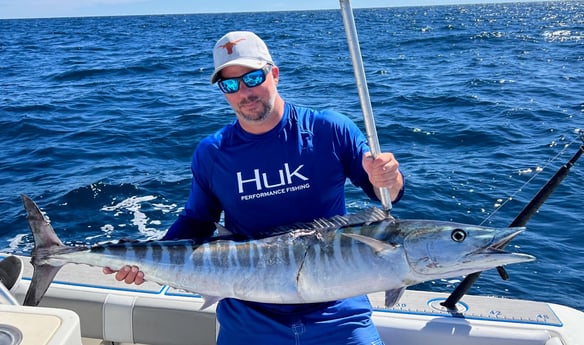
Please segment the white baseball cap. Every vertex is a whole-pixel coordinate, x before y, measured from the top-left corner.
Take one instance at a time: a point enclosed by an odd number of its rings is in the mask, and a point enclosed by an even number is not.
[[[235,65],[242,66],[254,69],[260,69],[267,63],[273,63],[271,56],[267,47],[263,40],[254,33],[247,31],[236,31],[228,33],[218,40],[213,50],[214,65],[215,69],[211,77],[211,84],[217,82],[220,76],[221,70],[226,67]]]

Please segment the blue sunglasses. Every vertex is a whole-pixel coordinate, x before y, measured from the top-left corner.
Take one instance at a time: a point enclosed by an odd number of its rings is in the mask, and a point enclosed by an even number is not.
[[[264,83],[268,74],[272,68],[272,64],[267,64],[261,69],[255,70],[242,75],[242,76],[233,78],[221,79],[218,81],[218,85],[222,92],[226,94],[237,93],[240,89],[239,84],[240,79],[244,83],[246,87],[251,88],[256,87]]]

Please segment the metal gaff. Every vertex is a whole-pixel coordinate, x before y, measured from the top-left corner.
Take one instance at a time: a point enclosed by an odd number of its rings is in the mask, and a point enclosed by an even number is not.
[[[349,0],[340,0],[340,5],[349,48],[353,65],[354,72],[361,104],[367,137],[371,152],[374,158],[378,156],[381,152],[379,143],[368,89],[363,64],[353,13]],[[391,196],[388,188],[380,188],[380,192],[381,202],[385,211],[388,213],[392,209]]]

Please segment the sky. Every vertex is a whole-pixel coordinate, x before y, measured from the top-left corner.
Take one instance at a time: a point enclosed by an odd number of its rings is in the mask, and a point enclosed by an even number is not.
[[[0,19],[28,18],[69,17],[131,15],[210,13],[270,11],[332,9],[339,9],[339,0],[257,0],[253,1],[237,0],[0,0]],[[456,4],[506,2],[517,2],[517,0],[383,0],[354,0],[350,2],[352,8],[378,7],[416,6]]]

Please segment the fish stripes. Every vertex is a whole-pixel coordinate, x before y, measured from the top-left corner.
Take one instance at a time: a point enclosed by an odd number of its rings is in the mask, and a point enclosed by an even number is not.
[[[86,264],[96,266],[120,267],[127,264],[138,266],[144,273],[146,279],[202,295],[207,298],[205,307],[222,298],[233,298],[264,303],[308,303],[325,302],[378,291],[390,291],[397,296],[405,287],[429,280],[463,275],[507,264],[530,261],[535,258],[525,254],[507,253],[491,247],[520,233],[521,229],[500,229],[428,220],[395,220],[378,209],[369,209],[359,213],[317,220],[311,223],[300,223],[274,229],[274,235],[259,239],[239,241],[216,239],[203,243],[188,240],[135,242],[123,241],[89,247],[69,247],[63,245],[34,202],[24,195],[23,200],[35,241],[32,259],[34,270],[33,278],[24,305],[37,305],[60,267],[68,263]],[[454,229],[462,229],[468,234],[463,241],[453,241],[451,234]]]

